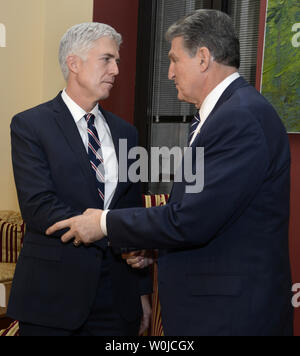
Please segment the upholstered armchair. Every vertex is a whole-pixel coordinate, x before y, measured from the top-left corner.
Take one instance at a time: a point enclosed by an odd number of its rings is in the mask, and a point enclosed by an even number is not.
[[[21,249],[25,231],[25,225],[21,217],[20,213],[9,211],[0,211],[0,317],[5,315],[8,300],[16,263]],[[157,266],[155,263],[152,268],[153,272],[153,284],[152,307],[152,318],[151,327],[147,333],[150,336],[163,336],[163,332],[161,320],[160,306],[157,285]],[[168,199],[168,195],[143,195],[144,206],[147,208],[155,206],[161,206],[166,204]],[[18,321],[14,321],[7,329],[0,331],[0,336],[18,336],[19,330]]]
[[[7,305],[13,277],[18,256],[20,252],[23,240],[25,229],[25,225],[19,213],[12,211],[0,211],[0,318],[5,317]]]

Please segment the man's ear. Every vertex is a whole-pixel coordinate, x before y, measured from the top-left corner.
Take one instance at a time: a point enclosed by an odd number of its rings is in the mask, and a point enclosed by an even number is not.
[[[73,72],[71,73],[77,74],[80,68],[80,58],[78,56],[74,55],[69,55],[71,56],[68,56],[66,62],[70,73]]]
[[[204,72],[208,69],[210,64],[212,60],[212,57],[210,52],[208,48],[206,47],[200,47],[197,52],[197,56],[199,61],[199,65],[201,69],[202,72]]]

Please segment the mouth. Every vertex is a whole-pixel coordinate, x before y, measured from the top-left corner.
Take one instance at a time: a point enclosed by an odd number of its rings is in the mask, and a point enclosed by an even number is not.
[[[115,81],[111,78],[111,79],[106,80],[102,81],[102,84],[107,85],[112,87],[113,86]]]

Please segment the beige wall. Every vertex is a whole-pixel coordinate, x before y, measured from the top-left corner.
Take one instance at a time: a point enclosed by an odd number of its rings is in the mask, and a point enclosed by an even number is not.
[[[9,125],[13,115],[54,97],[60,89],[64,88],[64,81],[60,71],[57,56],[60,38],[69,27],[79,22],[91,21],[93,17],[93,0],[0,0],[0,23],[6,27],[6,48],[0,47],[0,210],[18,210],[18,205],[11,166]]]

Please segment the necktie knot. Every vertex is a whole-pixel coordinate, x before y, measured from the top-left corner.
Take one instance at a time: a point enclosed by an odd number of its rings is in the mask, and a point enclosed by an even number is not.
[[[95,120],[95,116],[91,113],[89,113],[84,116],[84,117],[89,127],[94,125]]]
[[[194,117],[192,121],[190,126],[189,141],[191,141],[196,130],[197,130],[198,126],[201,121],[200,116],[198,110]]]
[[[200,116],[198,110],[196,114],[195,114],[191,124],[192,127],[196,125],[197,124],[199,124],[201,120],[200,121]]]

